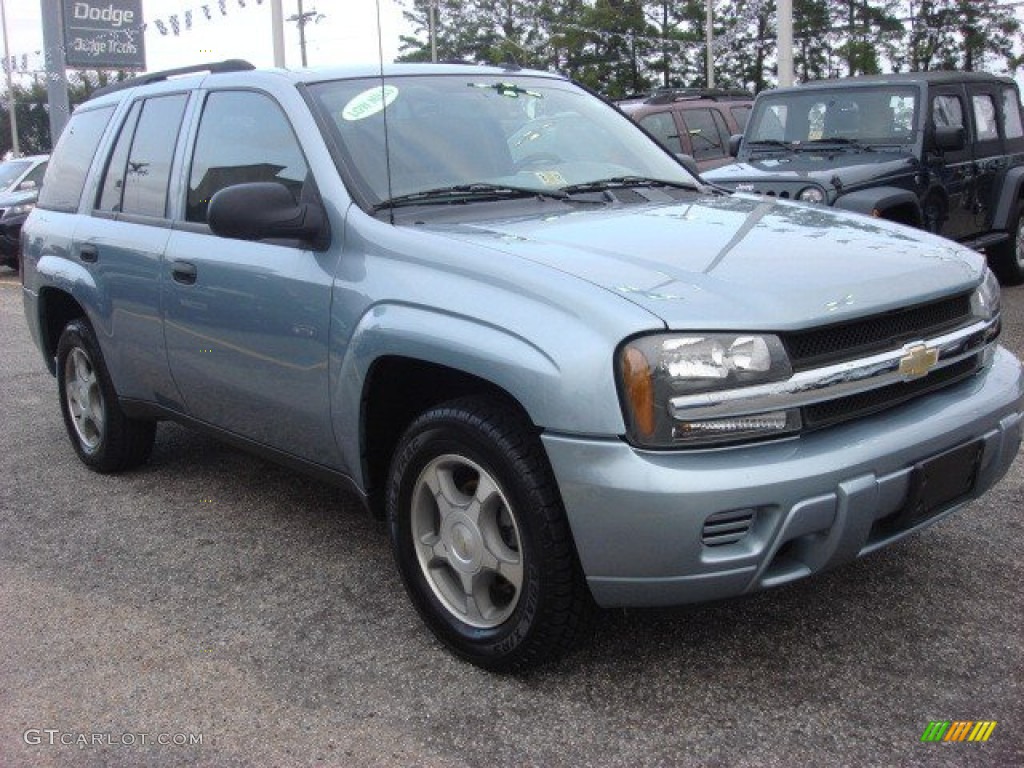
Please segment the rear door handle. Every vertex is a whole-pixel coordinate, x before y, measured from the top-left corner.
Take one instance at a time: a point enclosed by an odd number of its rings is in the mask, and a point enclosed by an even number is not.
[[[79,249],[79,258],[84,262],[93,263],[98,260],[98,250],[96,246],[91,244],[82,244]]]
[[[197,270],[194,264],[183,261],[174,261],[172,265],[171,271],[173,279],[178,282],[183,284],[190,285],[195,283],[197,275]]]

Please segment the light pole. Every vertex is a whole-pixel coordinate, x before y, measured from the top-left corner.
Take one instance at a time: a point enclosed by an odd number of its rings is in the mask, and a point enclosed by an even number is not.
[[[431,50],[431,61],[435,63],[437,62],[436,27],[437,25],[436,17],[437,7],[437,0],[430,0],[429,4],[428,21]]]
[[[12,66],[9,47],[5,5],[4,0],[0,0],[0,22],[2,22],[2,28],[4,48],[4,58],[6,77],[6,84],[8,96],[8,104],[12,143],[12,152],[15,157],[20,156],[20,149],[16,113],[16,106],[11,74]]]
[[[713,0],[706,0],[706,21],[705,26],[707,51],[706,51],[707,85],[707,89],[713,89],[715,85],[715,81],[713,55]]]
[[[303,7],[303,0],[297,0],[298,13],[288,18],[288,21],[297,23],[300,38],[301,63],[303,68],[307,67],[307,60],[305,30],[305,26],[311,22],[317,23],[324,18],[324,15],[319,13],[314,9],[308,12],[304,12]]]
[[[283,68],[285,64],[283,19],[282,0],[271,0],[271,13],[272,35],[273,57],[275,67]]]
[[[793,61],[793,0],[778,0],[777,8],[778,16],[778,71],[779,85],[784,87],[793,85],[794,80]]]

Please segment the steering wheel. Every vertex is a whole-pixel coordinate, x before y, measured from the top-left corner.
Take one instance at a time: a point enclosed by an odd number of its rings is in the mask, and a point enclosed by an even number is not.
[[[562,158],[552,153],[546,152],[541,152],[532,154],[526,156],[517,162],[515,166],[517,171],[521,171],[533,166],[558,164],[562,162]]]

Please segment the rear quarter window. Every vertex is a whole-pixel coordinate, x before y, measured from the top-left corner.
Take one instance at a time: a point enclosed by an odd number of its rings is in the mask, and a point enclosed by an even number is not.
[[[88,172],[100,141],[114,111],[111,107],[76,112],[69,121],[52,155],[37,204],[40,208],[65,212],[77,212]]]

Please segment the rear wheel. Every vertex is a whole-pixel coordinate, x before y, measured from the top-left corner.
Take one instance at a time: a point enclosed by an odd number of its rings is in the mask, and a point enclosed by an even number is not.
[[[1010,240],[988,249],[988,261],[993,271],[1002,283],[1008,285],[1016,285],[1024,283],[1024,201],[1018,203],[1010,228]]]
[[[62,332],[57,349],[57,374],[60,402],[67,432],[81,460],[89,467],[100,472],[110,472],[132,468],[147,461],[152,450],[155,434],[155,422],[128,418],[122,411],[93,331],[84,319],[79,318],[69,322]]]
[[[387,500],[389,528],[397,566],[413,603],[432,631],[455,653],[481,667],[499,671],[521,670],[570,650],[585,625],[591,604],[554,479],[534,429],[519,412],[491,398],[465,398],[430,409],[416,420],[401,439],[390,470]]]

